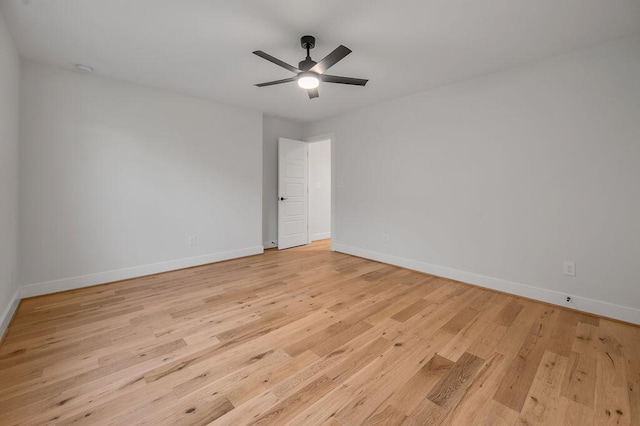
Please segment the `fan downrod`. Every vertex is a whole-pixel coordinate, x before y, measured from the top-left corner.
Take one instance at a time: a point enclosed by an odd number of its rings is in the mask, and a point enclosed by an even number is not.
[[[299,62],[298,68],[302,71],[307,71],[317,64],[311,59],[309,50],[315,48],[315,37],[308,35],[304,35],[306,36],[301,37],[301,45],[303,49],[306,49],[307,54],[305,60]]]

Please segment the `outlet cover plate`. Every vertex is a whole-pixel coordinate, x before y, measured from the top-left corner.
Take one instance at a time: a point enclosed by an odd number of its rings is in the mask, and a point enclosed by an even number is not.
[[[575,262],[571,261],[564,261],[563,266],[563,271],[565,275],[570,276],[575,276],[576,274],[576,269]]]

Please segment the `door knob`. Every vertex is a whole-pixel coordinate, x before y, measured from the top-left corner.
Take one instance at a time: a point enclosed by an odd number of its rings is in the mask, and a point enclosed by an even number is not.
[[[286,197],[280,197],[280,200],[283,201],[287,199]]]

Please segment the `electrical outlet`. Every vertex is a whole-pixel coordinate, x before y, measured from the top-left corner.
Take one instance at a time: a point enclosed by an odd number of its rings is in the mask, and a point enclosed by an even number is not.
[[[576,267],[575,262],[571,261],[564,261],[563,267],[563,271],[565,275],[570,276],[575,276],[576,274]]]
[[[189,246],[193,246],[197,245],[197,240],[196,236],[190,236],[188,239],[188,244]]]

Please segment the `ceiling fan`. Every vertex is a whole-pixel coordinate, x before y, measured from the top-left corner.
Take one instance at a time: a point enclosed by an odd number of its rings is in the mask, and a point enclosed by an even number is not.
[[[361,86],[365,86],[368,81],[367,79],[363,79],[330,75],[325,74],[326,71],[349,54],[352,51],[346,47],[341,45],[329,54],[319,62],[316,62],[311,59],[309,51],[315,47],[315,37],[306,35],[301,38],[302,49],[306,49],[307,54],[305,59],[298,64],[298,69],[262,51],[258,50],[252,53],[263,58],[296,74],[295,76],[289,78],[257,84],[254,86],[261,87],[296,81],[300,87],[307,90],[310,99],[319,97],[318,88],[320,81],[331,83],[347,84]]]

